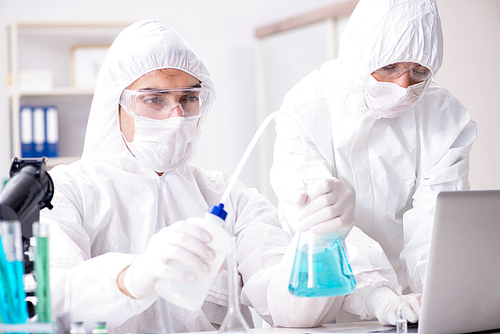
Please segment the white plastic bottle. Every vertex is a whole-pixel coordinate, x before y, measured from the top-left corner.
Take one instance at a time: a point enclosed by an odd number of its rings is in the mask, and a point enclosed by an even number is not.
[[[227,254],[230,250],[230,236],[223,226],[227,214],[223,209],[223,203],[218,206],[211,206],[203,218],[193,220],[192,223],[196,224],[205,229],[212,235],[212,241],[207,245],[215,251],[216,255],[214,259],[209,262],[211,272],[204,274],[194,271],[183,264],[178,262],[172,263],[172,265],[195,274],[197,277],[196,281],[187,283],[160,279],[155,283],[155,291],[164,299],[176,305],[189,310],[196,310],[200,309],[216,276],[220,269]]]

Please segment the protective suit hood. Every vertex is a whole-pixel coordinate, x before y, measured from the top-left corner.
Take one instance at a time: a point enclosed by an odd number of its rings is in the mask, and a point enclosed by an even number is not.
[[[342,79],[346,80],[358,90],[367,76],[381,67],[398,62],[416,62],[431,69],[433,76],[437,73],[442,63],[443,55],[443,39],[441,25],[435,0],[383,0],[379,1],[367,0],[360,0],[349,20],[340,40],[338,60],[343,64],[339,68],[344,68],[346,72]]]
[[[145,74],[155,70],[167,68],[179,69],[193,76],[209,87],[215,98],[215,91],[211,76],[201,60],[184,40],[172,29],[163,23],[155,20],[142,20],[126,28],[120,33],[111,46],[102,65],[97,82],[88,121],[82,160],[103,161],[130,154],[121,136],[119,120],[119,99],[123,90],[132,83]]]

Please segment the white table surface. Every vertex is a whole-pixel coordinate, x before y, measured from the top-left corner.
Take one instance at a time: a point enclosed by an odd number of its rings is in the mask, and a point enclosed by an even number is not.
[[[333,333],[337,334],[344,333],[350,333],[361,332],[359,331],[353,331],[353,328],[357,328],[361,327],[366,328],[366,332],[372,331],[376,330],[380,328],[390,329],[392,326],[381,326],[378,321],[366,321],[362,322],[345,323],[335,324],[328,324],[321,326],[313,328],[259,328],[251,329],[251,334],[302,334],[325,333]],[[215,334],[219,332],[214,331],[210,331],[208,332],[198,332],[198,334]]]

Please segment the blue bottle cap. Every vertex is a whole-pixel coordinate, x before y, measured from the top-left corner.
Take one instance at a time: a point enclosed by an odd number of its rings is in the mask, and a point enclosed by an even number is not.
[[[220,203],[219,206],[215,206],[211,205],[208,210],[208,212],[215,215],[219,217],[223,220],[225,221],[227,214],[227,213],[224,209],[224,204]]]

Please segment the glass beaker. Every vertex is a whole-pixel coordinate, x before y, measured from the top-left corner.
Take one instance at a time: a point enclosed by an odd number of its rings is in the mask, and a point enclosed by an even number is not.
[[[289,284],[289,290],[291,294],[301,297],[323,297],[347,295],[353,292],[356,286],[356,282],[346,255],[342,242],[334,232],[322,234],[315,234],[309,231],[299,233],[297,248]]]

